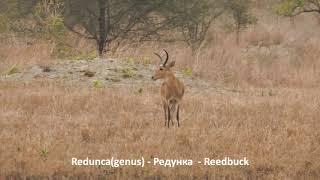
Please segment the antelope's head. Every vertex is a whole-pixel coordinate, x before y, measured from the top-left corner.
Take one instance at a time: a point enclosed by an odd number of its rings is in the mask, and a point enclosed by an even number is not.
[[[153,53],[158,57],[159,57],[160,61],[160,65],[159,69],[156,69],[153,76],[152,77],[153,80],[163,79],[167,77],[170,74],[172,74],[171,68],[175,65],[175,61],[173,61],[168,64],[167,64],[169,57],[168,53],[165,49],[164,51],[166,55],[166,59],[163,61],[162,57],[157,53]]]

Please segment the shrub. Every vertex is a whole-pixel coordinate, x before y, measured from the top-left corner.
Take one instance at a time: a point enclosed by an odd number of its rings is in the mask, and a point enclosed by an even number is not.
[[[125,78],[130,78],[135,76],[136,75],[136,71],[134,69],[130,68],[126,68],[122,70],[122,77]]]
[[[191,68],[186,68],[182,70],[182,72],[184,76],[189,76],[190,78],[193,74],[193,72]]]
[[[45,158],[47,157],[49,153],[47,149],[42,149],[40,153],[41,156]]]
[[[9,27],[9,25],[8,21],[9,21],[7,17],[8,16],[3,15],[5,14],[0,14],[0,33],[4,33],[8,31]]]
[[[93,87],[97,88],[101,88],[102,86],[99,80],[94,80],[93,83]]]
[[[47,18],[46,17],[45,26],[46,31],[45,32],[48,38],[51,39],[57,40],[59,41],[63,41],[65,34],[66,30],[64,25],[64,21],[63,17],[59,16],[51,16]]]
[[[9,69],[7,73],[7,75],[11,75],[19,72],[18,68],[16,64],[15,64],[13,65],[9,68]]]

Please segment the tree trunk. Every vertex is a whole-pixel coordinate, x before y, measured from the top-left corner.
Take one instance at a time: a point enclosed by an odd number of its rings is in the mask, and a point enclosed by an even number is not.
[[[106,43],[106,15],[105,11],[106,9],[106,1],[104,0],[100,0],[98,1],[99,5],[99,32],[98,45],[99,57],[102,57],[105,47]]]
[[[240,39],[240,26],[241,25],[237,24],[236,31],[236,44],[239,45]]]

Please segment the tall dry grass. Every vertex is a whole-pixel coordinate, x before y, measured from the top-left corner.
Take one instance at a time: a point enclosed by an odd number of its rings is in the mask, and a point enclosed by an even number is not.
[[[320,62],[318,58],[320,54],[319,44],[308,41],[304,43],[293,45],[291,47],[281,46],[277,45],[280,38],[278,33],[271,39],[273,37],[268,37],[264,40],[259,40],[260,44],[257,46],[235,47],[233,43],[228,41],[207,49],[201,54],[199,58],[195,59],[193,66],[200,75],[210,80],[227,85],[247,87],[245,86],[262,87],[318,87],[319,81],[319,70]],[[250,39],[248,43],[256,43],[256,39]],[[281,53],[287,53],[284,51],[289,51],[287,55],[281,57]],[[283,51],[277,54],[273,51]]]
[[[29,65],[41,63],[49,63],[51,59],[50,52],[50,48],[49,44],[45,42],[28,40],[24,38],[19,38],[12,36],[8,36],[10,37],[2,37],[0,44],[0,74],[2,75],[6,73],[10,68],[11,67],[15,65],[19,68],[21,69]]]
[[[229,93],[223,94],[215,92],[204,94],[195,94],[187,91],[181,110],[181,127],[165,128],[160,99],[157,88],[153,86],[144,88],[143,94],[139,95],[135,94],[135,89],[96,89],[71,87],[56,83],[41,82],[28,84],[1,82],[0,97],[0,155],[0,174],[14,173],[26,176],[31,175],[41,175],[90,173],[107,175],[111,171],[121,171],[104,167],[71,167],[71,158],[110,158],[111,156],[119,158],[136,158],[142,156],[151,160],[152,157],[167,158],[190,158],[196,161],[206,157],[213,158],[223,158],[227,156],[235,158],[247,157],[252,164],[248,167],[207,167],[201,166],[168,168],[147,166],[143,168],[126,167],[121,169],[122,173],[111,174],[110,178],[116,175],[126,178],[135,174],[137,178],[141,176],[148,177],[161,177],[167,179],[175,179],[180,175],[201,177],[232,176],[245,179],[269,178],[282,179],[300,178],[315,179],[320,176],[320,166],[318,157],[320,157],[319,110],[319,91],[303,89],[299,90],[281,89],[247,91],[242,95]],[[47,154],[43,155],[45,149]]]
[[[289,24],[287,19],[278,20],[273,24],[262,22],[249,28],[241,33],[241,40],[238,46],[235,41],[235,33],[227,33],[220,29],[210,31],[207,38],[200,47],[197,52],[192,52],[183,42],[166,44],[156,43],[144,43],[126,44],[119,47],[115,53],[110,52],[105,56],[108,58],[112,57],[120,60],[127,59],[133,60],[138,62],[158,64],[158,59],[154,56],[153,52],[161,52],[163,48],[169,51],[171,60],[177,60],[177,70],[191,69],[193,75],[201,77],[218,84],[235,87],[314,87],[318,87],[319,81],[319,70],[320,62],[318,58],[320,54],[319,33],[314,33],[301,27],[305,22],[316,30],[318,27],[308,21],[311,19],[298,19],[295,25]],[[13,65],[17,64],[21,69],[27,65],[38,63],[47,63],[55,62],[52,58],[53,45],[43,42],[35,42],[29,43],[26,39],[22,40],[18,38],[13,38],[0,42],[0,71],[3,74]],[[90,41],[74,36],[70,36],[69,44],[73,44],[79,52],[94,50],[94,42]]]
[[[137,179],[142,176],[152,179],[190,179],[194,177],[212,179],[320,179],[320,163],[319,105],[319,65],[320,46],[317,34],[312,32],[279,23],[274,29],[264,25],[254,27],[242,33],[240,46],[236,45],[234,34],[229,34],[219,31],[213,31],[195,55],[182,44],[138,44],[123,46],[115,55],[107,55],[121,60],[126,59],[147,63],[158,64],[158,59],[153,56],[153,52],[166,48],[170,53],[171,60],[177,60],[177,70],[192,69],[192,74],[217,84],[234,87],[243,90],[240,94],[226,92],[222,94],[217,92],[195,94],[187,90],[183,101],[181,115],[181,128],[165,129],[161,104],[157,86],[144,87],[141,95],[137,95],[135,87],[124,89],[93,89],[50,82],[0,82],[0,157],[0,179],[4,179],[4,174],[11,174],[16,177],[34,175],[46,177],[57,175],[75,174],[75,178],[87,179],[90,174],[100,175],[109,179],[121,179],[131,177]],[[251,162],[250,167],[208,167],[198,166],[169,169],[160,167],[135,168],[131,167],[112,169],[105,167],[71,167],[71,157],[86,158],[108,158],[112,156],[120,158],[133,158],[143,156],[147,158],[155,157],[166,158],[190,158],[197,160],[207,157],[214,158],[222,158],[226,156],[237,158],[248,157]],[[31,44],[15,39],[0,42],[0,73],[5,73],[15,63],[20,68],[36,63],[55,63],[50,57],[51,49],[49,44],[38,42]],[[81,47],[86,48],[86,41],[81,40]]]
[[[155,65],[159,63],[157,57],[153,55],[153,51],[161,52],[163,48],[167,49],[170,54],[170,60],[177,60],[177,69],[182,70],[186,68],[192,69],[193,75],[201,77],[218,84],[235,87],[287,87],[296,88],[307,87],[311,88],[315,87],[319,87],[320,63],[319,59],[320,49],[318,34],[303,33],[303,29],[296,28],[285,21],[277,24],[270,28],[265,24],[256,25],[241,33],[241,40],[239,45],[235,44],[235,33],[226,33],[220,30],[210,32],[203,44],[196,53],[192,53],[192,51],[182,43],[168,44],[150,43],[129,45],[119,48],[119,52],[112,56],[121,59],[132,58],[139,62],[147,60],[151,63]]]

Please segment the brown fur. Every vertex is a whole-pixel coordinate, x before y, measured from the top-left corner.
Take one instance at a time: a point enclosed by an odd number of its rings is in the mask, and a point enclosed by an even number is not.
[[[161,86],[160,91],[160,92],[162,99],[165,116],[165,127],[166,125],[169,127],[170,119],[172,123],[173,126],[172,116],[176,111],[176,115],[178,126],[179,127],[180,126],[179,119],[179,115],[180,103],[183,97],[184,93],[184,86],[182,82],[177,79],[171,69],[175,64],[174,60],[167,66],[161,66],[160,69],[156,70],[153,77],[152,78],[153,80],[164,79],[164,81]]]

